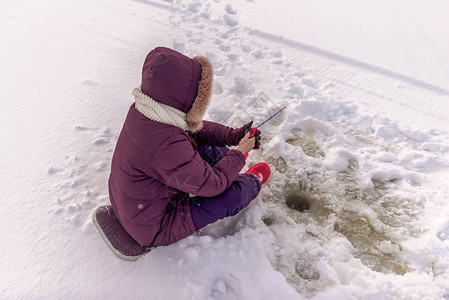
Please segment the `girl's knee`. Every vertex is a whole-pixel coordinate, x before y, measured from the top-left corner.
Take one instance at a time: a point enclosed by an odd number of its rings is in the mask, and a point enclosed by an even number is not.
[[[228,201],[232,203],[233,211],[233,215],[239,211],[245,207],[257,196],[260,191],[261,187],[260,181],[253,175],[249,174],[240,174],[237,178],[233,183],[229,189],[230,193]]]
[[[235,215],[249,204],[258,194],[261,188],[261,185],[259,181],[254,175],[248,174],[240,174],[225,192],[215,197],[207,198],[199,198],[199,201],[192,203],[195,205],[191,208],[192,218],[197,230],[209,224],[226,217]]]
[[[241,187],[242,191],[246,192],[248,195],[253,197],[254,198],[257,196],[261,189],[261,184],[258,178],[255,176],[251,174],[241,174],[237,177],[235,182],[238,182]]]

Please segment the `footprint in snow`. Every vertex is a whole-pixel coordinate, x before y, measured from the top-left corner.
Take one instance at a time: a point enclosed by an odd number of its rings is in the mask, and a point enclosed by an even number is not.
[[[238,11],[230,4],[228,4],[225,6],[225,10],[228,14],[232,15],[236,15]]]
[[[283,56],[281,51],[279,50],[275,51],[272,53],[272,56],[278,58],[282,58],[282,56]]]
[[[257,59],[261,59],[265,58],[265,54],[260,50],[256,50],[258,51],[254,51],[252,54],[253,57]]]
[[[182,22],[178,16],[170,16],[169,19],[169,21],[172,26],[179,27]]]
[[[291,94],[292,95],[294,99],[299,98],[303,98],[306,94],[306,92],[304,88],[293,83],[291,83],[289,88],[288,90],[289,94]]]
[[[274,61],[273,59],[272,64],[279,65],[285,64],[284,63],[282,59],[283,55],[281,51],[279,50],[275,51],[274,50],[271,54],[272,57],[274,57]]]
[[[196,14],[200,12],[201,10],[202,4],[200,3],[191,3],[189,4],[188,5],[188,10],[193,13]]]
[[[252,94],[254,91],[254,89],[249,80],[243,78],[237,77],[233,79],[235,80],[234,81],[235,85],[233,89],[232,90],[235,94],[240,95]]]
[[[228,54],[228,59],[234,62],[239,62],[240,60],[240,56],[236,54],[230,54],[229,56]]]
[[[446,225],[437,233],[437,237],[442,241],[447,240],[449,240],[449,220]]]
[[[247,53],[251,52],[252,48],[250,45],[241,45],[241,50],[246,53]]]
[[[185,52],[186,46],[185,48],[185,44],[180,42],[175,42],[177,41],[173,40],[173,48],[177,51],[182,52],[180,53]]]
[[[306,73],[299,71],[297,73],[296,71],[293,75],[299,78],[306,76]]]
[[[308,86],[316,89],[319,88],[320,83],[315,79],[308,78],[304,78],[303,81],[304,84]]]
[[[225,45],[223,44],[219,46],[219,49],[225,52],[229,52],[233,49],[228,45]]]
[[[107,137],[100,137],[96,139],[93,143],[95,145],[101,145],[109,143],[109,138]]]
[[[86,131],[91,130],[87,127],[86,127],[78,125],[78,126],[75,127],[75,130],[78,131]]]
[[[91,87],[98,85],[96,84],[98,83],[93,80],[85,80],[82,82],[84,86]]]
[[[213,94],[215,95],[219,95],[223,93],[223,89],[221,85],[217,82],[214,82],[213,87]]]
[[[235,27],[239,25],[239,18],[235,15],[224,15],[223,18],[227,26],[231,27]]]
[[[214,76],[223,76],[227,74],[230,68],[230,63],[227,63],[225,64],[214,66]]]
[[[218,276],[214,281],[211,295],[213,299],[223,300],[225,299],[229,300],[230,299],[241,299],[242,290],[241,286],[240,281],[231,274],[229,273]]]
[[[57,173],[59,171],[61,171],[53,167],[50,167],[47,171],[48,174],[51,175]]]

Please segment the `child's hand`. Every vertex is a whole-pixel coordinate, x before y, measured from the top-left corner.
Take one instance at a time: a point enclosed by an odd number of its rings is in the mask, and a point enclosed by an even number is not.
[[[251,151],[255,146],[256,140],[254,137],[250,138],[250,133],[248,132],[240,141],[236,150],[238,150],[245,154]]]
[[[261,132],[259,129],[255,128],[256,130],[253,137],[255,138],[255,144],[254,149],[258,149],[260,148]]]

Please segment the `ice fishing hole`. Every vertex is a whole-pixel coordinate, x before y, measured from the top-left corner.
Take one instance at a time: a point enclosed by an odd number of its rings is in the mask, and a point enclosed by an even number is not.
[[[285,196],[286,205],[291,208],[300,212],[304,212],[305,211],[310,210],[313,200],[312,196],[308,193],[304,191],[289,191]]]
[[[265,224],[265,225],[270,226],[274,223],[274,222],[273,218],[269,217],[265,217],[262,219]]]

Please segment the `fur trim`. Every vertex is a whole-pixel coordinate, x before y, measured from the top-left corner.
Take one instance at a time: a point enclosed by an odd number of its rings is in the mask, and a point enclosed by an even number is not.
[[[186,119],[188,130],[192,132],[196,132],[202,129],[203,125],[202,119],[204,115],[210,100],[212,91],[213,81],[213,71],[212,66],[209,60],[205,57],[201,56],[197,56],[192,59],[197,62],[201,65],[202,69],[202,73],[198,88],[198,94],[193,104],[191,109],[187,112]]]

